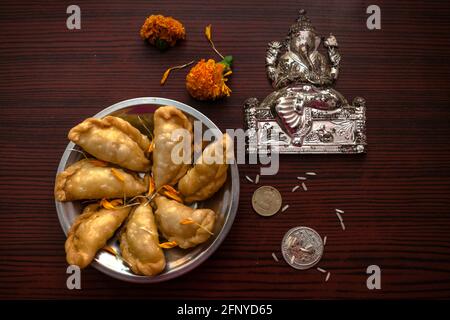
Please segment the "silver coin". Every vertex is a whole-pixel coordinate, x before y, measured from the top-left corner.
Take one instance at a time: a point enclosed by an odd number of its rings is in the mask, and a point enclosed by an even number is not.
[[[264,216],[272,216],[280,210],[282,203],[282,198],[280,192],[275,188],[271,186],[262,186],[257,189],[254,193],[252,197],[252,205],[254,209],[259,215]]]
[[[321,236],[314,230],[308,227],[300,226],[291,229],[286,233],[282,241],[281,249],[283,257],[289,265],[296,269],[304,270],[312,267],[318,263],[322,256],[324,248]]]

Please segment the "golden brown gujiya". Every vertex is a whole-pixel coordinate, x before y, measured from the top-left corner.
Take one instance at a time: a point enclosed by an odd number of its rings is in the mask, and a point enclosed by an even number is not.
[[[84,159],[75,163],[62,172],[57,175],[54,190],[56,200],[61,201],[66,201],[90,199],[115,198],[132,197],[141,194],[147,190],[147,186],[144,180],[139,178],[136,174],[125,171],[119,168],[115,168],[94,159]]]
[[[143,172],[150,168],[150,161],[146,158],[145,153],[149,148],[150,144],[149,138],[141,133],[141,132],[126,121],[120,118],[112,116],[108,116],[102,119],[89,118],[71,129],[68,135],[69,139],[97,158],[120,166],[127,169]]]
[[[185,175],[189,167],[192,156],[192,124],[183,112],[172,106],[165,106],[157,109],[154,114],[154,139],[153,162],[152,170],[156,188],[160,187],[167,184],[172,185],[176,184],[181,177]],[[172,152],[174,148],[184,145],[190,146],[189,150],[180,149],[179,157],[189,160],[185,162],[177,163],[172,158]],[[185,132],[187,142],[181,136],[177,139],[172,139],[172,133],[177,130]]]
[[[155,201],[157,208],[155,215],[159,230],[164,237],[169,241],[175,241],[180,248],[190,248],[206,241],[211,236],[216,218],[214,211],[209,209],[193,209],[178,202],[162,196],[156,196]]]
[[[103,208],[98,204],[91,204],[86,207],[83,212],[75,221],[69,230],[67,239],[65,243],[66,259],[70,265],[76,265],[83,268],[90,264],[94,258],[98,250],[104,247],[109,239],[113,236],[116,231],[127,217],[131,209],[130,207],[119,208],[115,209],[107,209]]]
[[[165,267],[166,262],[164,254],[162,250],[159,246],[159,236],[152,209],[149,204],[142,204],[134,209],[121,233],[120,240],[120,246],[122,255],[124,259],[130,266],[133,272],[140,275],[153,276],[159,274]]]
[[[197,160],[194,166],[189,170],[185,176],[181,178],[178,184],[178,188],[180,192],[184,197],[184,200],[188,203],[196,201],[201,201],[209,198],[220,189],[227,179],[228,164],[229,160],[233,158],[233,150],[232,141],[228,134],[224,134],[219,140],[210,144],[203,150],[202,154]]]

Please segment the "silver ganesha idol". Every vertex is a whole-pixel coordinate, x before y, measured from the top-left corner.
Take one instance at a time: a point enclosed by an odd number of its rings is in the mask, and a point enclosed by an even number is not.
[[[245,103],[245,125],[248,133],[247,148],[248,153],[265,153],[276,150],[280,153],[362,153],[366,151],[365,100],[360,97],[355,97],[350,105],[343,95],[332,87],[338,77],[341,59],[336,38],[331,33],[325,40],[320,37],[311,23],[304,10],[300,10],[298,19],[290,28],[288,35],[283,42],[273,41],[269,43],[266,56],[266,66],[267,74],[275,90],[260,103],[257,98],[248,98]],[[327,53],[327,57],[318,51],[322,43]]]

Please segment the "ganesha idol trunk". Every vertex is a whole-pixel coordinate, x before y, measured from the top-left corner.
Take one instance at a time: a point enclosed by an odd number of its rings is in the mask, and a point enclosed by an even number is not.
[[[318,51],[322,39],[316,32],[304,10],[300,10],[300,15],[296,22],[292,25],[286,38],[283,42],[274,41],[269,43],[266,58],[267,73],[275,90],[260,103],[257,98],[248,98],[244,105],[245,123],[248,135],[247,142],[247,153],[266,153],[270,150],[282,153],[299,153],[303,154],[326,153],[334,154],[339,153],[362,153],[366,151],[365,119],[365,100],[360,97],[354,98],[352,105],[348,103],[344,96],[332,87],[338,76],[341,57],[337,49],[338,45],[335,37],[331,34],[324,42],[328,59]]]

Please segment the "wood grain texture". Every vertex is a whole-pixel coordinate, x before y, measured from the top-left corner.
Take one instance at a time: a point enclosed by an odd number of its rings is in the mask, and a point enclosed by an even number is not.
[[[222,129],[242,127],[242,106],[245,99],[254,96],[262,98],[272,91],[263,69],[266,42],[284,37],[299,8],[299,1],[210,1],[207,6],[204,1],[75,1],[82,9],[82,31],[68,31],[65,26],[67,1],[2,1],[0,7],[0,298],[387,298],[450,298],[450,191],[449,103],[450,7],[447,1],[376,1],[382,11],[382,30],[367,31],[365,10],[372,1],[308,1],[302,3],[319,32],[336,34],[343,57],[341,75],[336,88],[349,99],[359,95],[367,99],[368,154],[360,156],[282,156],[279,175],[261,178],[261,183],[277,186],[290,209],[265,220],[251,210],[251,196],[256,187],[242,177],[257,175],[258,166],[240,165],[242,184],[238,214],[230,233],[217,252],[199,268],[178,279],[154,285],[139,285],[119,282],[89,267],[82,274],[82,290],[66,290],[64,236],[57,218],[53,200],[53,184],[57,165],[67,142],[67,131],[83,119],[118,101],[141,96],[167,97],[187,103],[204,113]],[[166,67],[214,56],[203,36],[203,27],[209,23],[213,24],[216,45],[223,53],[235,56],[234,73],[230,82],[233,93],[230,98],[212,103],[198,102],[190,98],[184,88],[185,71],[174,72],[165,86],[158,85]],[[308,225],[329,238],[320,266],[332,272],[329,283],[324,283],[324,275],[314,270],[298,271],[272,259],[272,251],[280,257],[280,242],[286,230],[298,225]],[[189,37],[181,45],[162,54],[139,40],[138,31],[146,15],[159,12],[176,17],[184,22]],[[369,291],[366,287],[366,266],[377,263],[382,269],[382,291]],[[309,192],[291,193],[297,174],[313,170],[319,174],[308,182]],[[343,208],[347,231],[341,231],[333,208]]]

